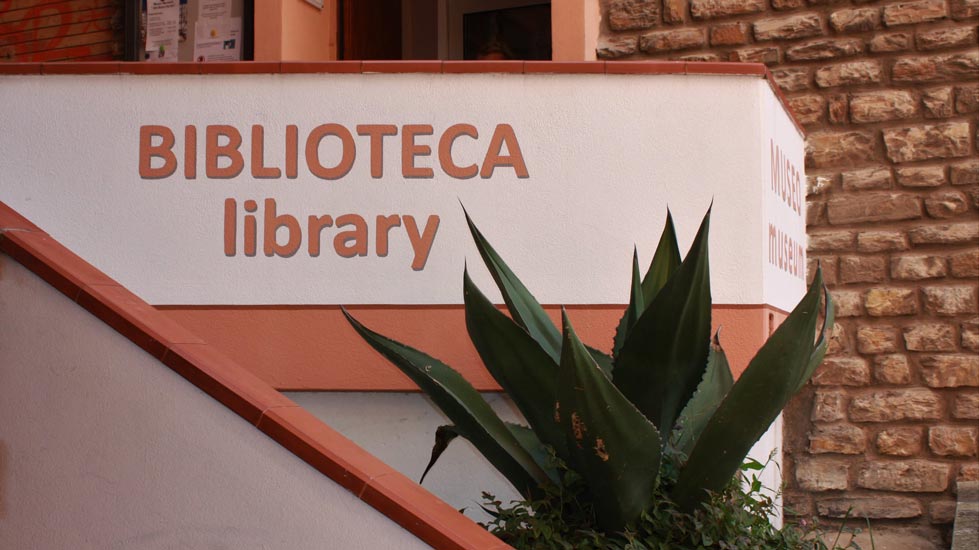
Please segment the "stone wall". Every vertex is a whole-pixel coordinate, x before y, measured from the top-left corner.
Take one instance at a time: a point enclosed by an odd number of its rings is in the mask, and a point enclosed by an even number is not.
[[[979,428],[979,305],[979,162],[976,152],[979,99],[978,0],[866,1],[851,0],[604,0],[599,57],[607,59],[664,59],[762,62],[768,65],[807,134],[806,166],[809,179],[810,268],[820,260],[839,308],[831,352],[811,383],[786,411],[786,502],[800,515],[817,515],[827,522],[851,513],[872,518],[875,529],[917,534],[938,547],[946,547],[955,504],[955,480],[978,478],[977,439]]]

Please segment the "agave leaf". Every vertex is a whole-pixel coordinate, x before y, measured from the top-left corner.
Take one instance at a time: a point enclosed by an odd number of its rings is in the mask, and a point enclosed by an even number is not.
[[[585,348],[599,367],[601,371],[605,374],[607,378],[611,379],[613,370],[613,360],[612,356],[585,344]]]
[[[819,271],[805,296],[754,357],[712,416],[695,444],[671,494],[672,499],[683,509],[691,510],[706,497],[706,491],[719,491],[732,479],[751,447],[768,428],[795,392],[801,378],[820,352],[815,348],[814,337],[817,322],[822,278]]]
[[[650,503],[657,485],[661,456],[661,439],[656,428],[611,382],[599,369],[577,337],[565,312],[563,312],[564,335],[558,392],[559,399],[555,406],[556,417],[567,435],[571,466],[584,478],[595,501],[598,524],[607,531],[619,531],[636,519]]]
[[[678,414],[697,388],[707,364],[710,336],[711,299],[709,273],[708,238],[710,214],[708,210],[687,256],[633,327],[616,358],[613,379],[617,387],[665,434],[671,431]]]
[[[486,266],[489,270],[501,293],[513,320],[527,331],[531,336],[552,359],[556,364],[560,359],[561,335],[540,304],[510,269],[481,233],[463,208],[466,220],[477,248]]]
[[[639,270],[637,249],[634,250],[632,269],[632,277],[630,301],[623,314],[615,333],[613,343],[613,355],[617,355],[629,332],[645,309],[644,295]]]
[[[548,475],[552,482],[556,484],[560,483],[560,476],[554,465],[549,452],[545,445],[541,441],[533,429],[525,426],[509,422],[505,422],[506,426],[537,463]]]
[[[464,297],[467,328],[472,341],[489,372],[511,398],[544,443],[553,446],[559,457],[566,458],[567,452],[563,431],[553,422],[553,404],[555,400],[557,379],[557,364],[528,333],[495,307],[475,285],[465,270],[464,275]]]
[[[835,304],[830,298],[828,290],[823,284],[823,294],[826,298],[824,308],[824,322],[808,364],[797,383],[795,391],[798,392],[806,383],[811,377],[815,370],[821,363],[826,354],[828,346],[828,334],[827,329],[832,330],[835,323]],[[817,277],[821,278],[821,267],[817,267]]]
[[[422,484],[426,476],[438,459],[447,448],[451,441],[460,435],[455,426],[449,425],[444,425],[437,428],[435,436],[435,443],[433,447],[430,460],[425,469],[418,483]]]
[[[658,245],[652,260],[642,282],[643,299],[645,304],[651,304],[655,297],[675,271],[682,263],[672,216],[668,208],[665,225]]]
[[[676,448],[685,455],[689,455],[695,443],[712,415],[734,383],[733,377],[725,354],[720,344],[718,331],[712,341],[705,373],[693,396],[688,402],[681,415],[680,425],[682,426]]]
[[[344,308],[340,308],[347,320],[366,342],[395,365],[423,390],[453,423],[457,432],[471,442],[487,460],[509,480],[520,493],[526,496],[538,494],[538,487],[548,482],[548,477],[476,390],[456,371],[431,356],[383,336],[366,328],[352,317]]]

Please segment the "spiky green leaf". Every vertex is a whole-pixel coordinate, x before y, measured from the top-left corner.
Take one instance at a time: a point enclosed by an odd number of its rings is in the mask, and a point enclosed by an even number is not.
[[[664,433],[671,431],[678,414],[695,391],[706,368],[710,337],[711,307],[708,248],[708,237],[710,214],[708,210],[688,254],[635,324],[615,361],[613,379],[617,387]]]
[[[768,428],[795,392],[801,378],[819,353],[814,343],[822,282],[821,272],[817,272],[816,277],[805,296],[755,356],[714,413],[695,445],[671,493],[672,498],[682,509],[691,510],[705,498],[708,491],[720,491],[734,476],[752,446]]]
[[[566,446],[563,432],[553,421],[553,404],[555,400],[557,379],[557,364],[528,333],[496,308],[475,285],[465,270],[464,275],[464,298],[467,329],[471,339],[484,364],[489,372],[511,398],[543,442],[554,447],[559,457],[566,458]]]
[[[629,332],[632,328],[645,309],[645,304],[641,278],[639,270],[638,258],[638,254],[635,248],[632,265],[632,274],[630,300],[616,329],[613,342],[613,355],[617,355]]]
[[[467,212],[463,208],[468,226],[481,257],[490,272],[500,291],[513,320],[527,331],[531,336],[552,359],[556,364],[560,359],[561,335],[540,304],[502,259],[474,224]]]
[[[546,472],[553,483],[560,484],[560,476],[554,465],[551,455],[544,443],[539,438],[533,429],[519,424],[505,422],[506,426],[542,469]]]
[[[798,392],[808,381],[825,356],[828,348],[829,335],[832,331],[835,323],[835,303],[831,300],[829,292],[823,284],[823,294],[826,298],[824,301],[824,322],[808,364],[796,384],[795,392]],[[821,267],[817,267],[817,276],[821,278]]]
[[[509,480],[519,492],[527,496],[537,494],[538,487],[548,482],[548,477],[476,390],[459,373],[431,356],[372,331],[361,324],[349,314],[345,308],[340,308],[348,322],[365,341],[395,365],[423,390],[453,423],[458,433],[470,441],[488,461]]]
[[[564,335],[556,411],[559,421],[567,435],[571,466],[584,478],[594,499],[599,526],[608,531],[618,531],[637,519],[650,502],[657,484],[661,457],[661,439],[656,428],[611,382],[600,370],[576,335],[566,313],[563,311]]]
[[[708,357],[707,368],[697,389],[683,410],[680,416],[680,434],[675,447],[685,455],[689,454],[710,418],[734,383],[733,377],[725,354],[720,344],[718,332],[713,339]]]
[[[672,216],[668,208],[665,225],[656,250],[647,272],[643,278],[642,287],[644,303],[650,305],[655,297],[663,287],[681,263],[681,258]]]
[[[437,428],[435,436],[435,442],[431,454],[430,460],[425,469],[419,481],[419,485],[423,483],[425,478],[438,459],[448,447],[449,443],[460,435],[455,426],[449,425],[444,425]]]

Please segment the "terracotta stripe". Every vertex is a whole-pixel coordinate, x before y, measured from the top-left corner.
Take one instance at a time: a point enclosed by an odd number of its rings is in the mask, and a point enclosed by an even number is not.
[[[160,311],[222,350],[267,383],[281,390],[300,391],[417,391],[417,386],[358,337],[345,320],[337,306],[161,306]],[[483,366],[467,335],[463,306],[373,306],[347,306],[353,315],[370,328],[425,352],[458,370],[480,391],[500,391],[499,387]],[[721,340],[737,376],[771,333],[771,324],[779,324],[786,313],[766,305],[714,305],[713,327],[722,327]],[[583,341],[603,351],[609,350],[623,307],[611,305],[568,306],[569,316]],[[560,322],[560,307],[544,306],[555,324]]]
[[[443,73],[447,74],[470,73],[577,74],[655,75],[670,74],[751,76],[765,78],[800,133],[804,136],[805,131],[792,114],[784,97],[768,70],[763,64],[751,63],[688,62],[680,61],[584,61],[580,62],[544,61],[509,62],[409,61],[392,60],[386,61],[263,62],[197,63],[159,63],[119,62],[110,68],[108,63],[74,62],[42,62],[39,69],[36,63],[0,63],[0,74],[35,74],[40,73],[75,74],[256,74],[321,73]],[[30,61],[45,61],[42,57]]]
[[[425,542],[439,548],[464,549],[509,548],[472,521],[418,485],[362,449],[258,378],[214,346],[205,343],[74,254],[0,201],[0,251],[23,265],[186,379],[259,429],[288,450],[353,493]]]

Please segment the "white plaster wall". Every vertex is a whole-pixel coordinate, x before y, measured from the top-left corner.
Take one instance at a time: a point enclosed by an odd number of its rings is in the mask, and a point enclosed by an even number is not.
[[[410,549],[428,546],[324,476],[151,357],[6,256],[0,255],[0,549],[168,549],[172,548],[283,549]]]
[[[451,423],[425,395],[417,393],[308,392],[290,392],[288,396],[316,416],[409,478],[418,481],[429,460],[437,426]],[[482,491],[489,492],[504,502],[521,499],[519,494],[500,473],[463,438],[457,438],[450,445],[425,479],[423,486],[456,509],[465,509],[464,513],[477,521],[487,521],[490,517],[479,508]],[[499,393],[483,393],[484,397],[505,421],[525,423],[510,401]]]
[[[0,76],[0,148],[8,162],[0,164],[0,198],[149,302],[159,304],[458,304],[463,262],[479,263],[458,205],[461,199],[482,229],[542,302],[558,304],[618,304],[626,301],[634,243],[645,267],[654,251],[668,206],[673,209],[682,250],[687,250],[706,208],[714,201],[711,254],[715,304],[764,304],[762,188],[770,128],[762,128],[762,111],[782,108],[763,92],[770,84],[751,76],[609,75],[276,74],[272,75],[164,75]],[[286,124],[298,124],[301,150],[310,129],[320,124],[433,124],[437,133],[455,123],[471,123],[479,129],[480,139],[460,138],[452,151],[460,165],[481,160],[496,124],[512,124],[531,175],[523,180],[501,167],[491,179],[454,180],[441,174],[434,157],[419,158],[419,165],[436,167],[434,180],[402,178],[400,136],[385,138],[384,179],[371,180],[366,137],[355,136],[358,157],[349,175],[332,182],[311,176],[301,155],[298,179],[253,179],[248,168],[251,124],[264,124],[266,164],[283,167]],[[425,270],[411,270],[412,252],[403,228],[394,232],[388,256],[376,256],[372,222],[370,252],[366,257],[340,258],[331,249],[311,258],[303,247],[293,258],[270,257],[241,255],[228,258],[223,253],[223,200],[276,199],[279,212],[299,216],[358,213],[370,220],[379,214],[439,215],[441,223]],[[208,180],[204,174],[204,129],[209,124],[232,124],[242,132],[247,168],[233,180]],[[138,171],[139,126],[158,123],[173,128],[180,167],[173,176],[158,180],[141,180]],[[198,127],[197,180],[183,178],[183,127],[189,123]],[[320,146],[325,164],[338,159],[337,140],[331,137]],[[473,277],[488,292],[494,285],[481,267]],[[437,149],[438,135],[418,140]]]

